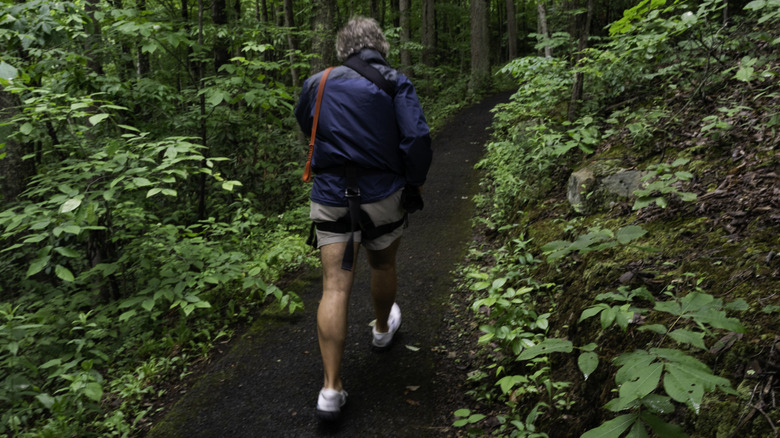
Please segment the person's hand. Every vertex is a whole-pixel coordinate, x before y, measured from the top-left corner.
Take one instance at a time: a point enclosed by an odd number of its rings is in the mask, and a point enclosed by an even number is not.
[[[424,203],[421,194],[423,186],[417,186],[407,185],[404,189],[402,195],[401,203],[403,208],[409,213],[413,213],[424,208]]]

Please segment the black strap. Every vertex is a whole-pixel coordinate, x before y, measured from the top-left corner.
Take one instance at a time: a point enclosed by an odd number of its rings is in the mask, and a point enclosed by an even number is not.
[[[320,222],[313,224],[307,242],[316,248],[317,242],[315,229],[323,231],[338,233],[351,233],[346,246],[341,268],[345,270],[352,271],[354,264],[354,240],[356,231],[362,231],[364,240],[372,240],[389,233],[401,226],[408,226],[408,216],[406,215],[398,221],[376,226],[366,212],[360,208],[360,192],[358,184],[358,170],[356,166],[350,164],[342,168],[346,179],[346,189],[345,194],[348,204],[348,214],[334,222]]]
[[[375,68],[356,54],[353,54],[342,64],[354,70],[376,85],[387,94],[391,97],[395,97],[395,84],[386,78]]]

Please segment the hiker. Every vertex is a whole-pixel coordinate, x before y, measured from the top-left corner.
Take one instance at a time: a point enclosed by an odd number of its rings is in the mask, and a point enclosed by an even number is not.
[[[318,336],[324,371],[324,384],[319,394],[316,410],[321,420],[337,420],[348,395],[341,385],[340,370],[346,335],[348,302],[354,278],[354,265],[360,244],[366,248],[371,272],[371,292],[376,320],[372,330],[371,347],[379,351],[389,348],[401,323],[401,310],[395,302],[397,285],[396,256],[408,214],[423,207],[421,193],[432,158],[429,129],[413,85],[407,77],[390,66],[386,60],[390,48],[377,22],[369,18],[356,16],[337,35],[337,57],[345,64],[316,74],[305,81],[295,114],[301,129],[311,137],[309,156],[303,179],[309,180],[311,173],[315,174],[311,195],[310,217],[313,222],[311,243],[320,249],[323,273],[323,291],[317,314]]]

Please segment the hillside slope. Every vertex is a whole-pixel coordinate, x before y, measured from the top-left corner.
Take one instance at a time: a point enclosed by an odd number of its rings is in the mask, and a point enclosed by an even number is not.
[[[463,429],[505,436],[646,436],[755,437],[778,436],[777,373],[780,369],[780,208],[779,99],[777,7],[753,8],[721,28],[715,1],[696,10],[679,5],[662,10],[635,9],[606,43],[593,50],[578,71],[586,73],[586,97],[578,120],[564,121],[572,71],[563,61],[535,58],[519,59],[505,68],[521,84],[512,101],[496,114],[497,133],[480,167],[486,170],[474,243],[463,269],[463,305],[474,310],[470,327],[479,328],[464,378],[469,381],[472,407],[458,413]],[[618,180],[617,190],[604,184]]]

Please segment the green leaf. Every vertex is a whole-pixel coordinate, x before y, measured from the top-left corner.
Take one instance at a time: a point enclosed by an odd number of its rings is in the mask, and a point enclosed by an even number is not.
[[[652,355],[644,350],[638,350],[628,353],[624,353],[614,359],[614,364],[620,367],[617,372],[615,377],[615,381],[618,385],[622,385],[625,381],[634,380],[640,378],[650,366],[651,363],[657,359],[657,355]]]
[[[56,401],[56,399],[48,394],[49,393],[40,393],[42,394],[38,394],[34,397],[46,408],[49,409],[53,406]]]
[[[90,382],[85,385],[84,390],[84,394],[93,401],[98,402],[101,400],[103,392],[100,384],[96,382]]]
[[[658,437],[669,438],[689,438],[689,437],[680,426],[668,423],[662,419],[649,412],[641,412],[641,419],[648,424]]]
[[[137,178],[133,178],[133,183],[138,187],[140,187],[149,186],[153,184],[146,178],[142,177],[135,177]]]
[[[599,362],[598,355],[592,352],[586,352],[581,354],[578,358],[578,366],[580,370],[583,374],[586,381],[593,372],[597,367]]]
[[[7,80],[15,79],[18,75],[18,70],[14,67],[4,61],[0,61],[0,78]]]
[[[23,124],[22,124],[19,129],[21,133],[25,135],[29,135],[33,130],[33,126],[31,123],[27,122]]]
[[[642,404],[653,412],[660,414],[668,414],[674,412],[675,408],[669,397],[656,394],[650,394],[642,399]]]
[[[634,423],[636,422],[638,418],[637,414],[625,414],[606,422],[594,429],[592,429],[584,433],[580,438],[613,438],[618,437]]]
[[[605,304],[598,304],[584,310],[579,318],[578,323],[593,316],[606,309],[610,307]]]
[[[624,245],[643,236],[648,232],[641,227],[632,225],[621,228],[617,232],[616,237],[619,243],[624,244]]]
[[[626,381],[620,385],[619,393],[620,397],[626,400],[640,399],[654,391],[658,386],[661,380],[662,371],[665,365],[659,362],[654,362],[645,368],[642,373],[631,380]]]
[[[626,436],[626,438],[649,438],[647,431],[643,424],[637,420],[632,426],[629,432]]]
[[[71,248],[67,247],[56,247],[58,248],[54,248],[54,251],[65,257],[72,258],[76,258],[81,257],[81,253]]]
[[[97,114],[92,116],[88,119],[90,123],[94,126],[98,124],[107,118],[110,117],[110,114],[102,113],[101,114]]]
[[[229,191],[232,191],[234,187],[243,185],[241,182],[237,181],[224,181],[222,184],[222,188]]]
[[[667,332],[667,329],[664,325],[660,324],[649,324],[651,325],[646,325],[638,327],[639,332],[640,331],[651,331],[655,333],[663,335]]]
[[[36,259],[31,262],[26,275],[28,277],[32,276],[38,273],[43,270],[50,260],[51,256],[47,255]]]
[[[147,192],[146,197],[148,198],[157,194],[161,192],[162,190],[162,188],[152,188]]]
[[[463,408],[465,409],[460,409],[454,412],[454,416],[459,417],[467,417],[470,415],[471,411],[468,409],[467,409]]]
[[[60,213],[65,213],[70,212],[76,209],[81,205],[82,201],[80,198],[72,198],[66,201],[60,208]]]
[[[573,350],[573,344],[567,340],[555,338],[549,338],[536,345],[525,350],[518,356],[518,360],[528,360],[536,357],[542,355],[559,352],[568,353]]]
[[[119,316],[118,321],[120,322],[124,322],[124,321],[129,319],[134,316],[137,312],[135,309],[131,309],[131,310],[124,312]]]
[[[66,282],[73,282],[74,280],[74,276],[70,270],[63,266],[59,264],[55,266],[55,273],[57,277]]]
[[[678,329],[669,333],[669,336],[676,341],[684,344],[688,344],[696,347],[702,349],[706,349],[706,347],[703,340],[704,336],[704,332],[694,332],[684,329]]]

